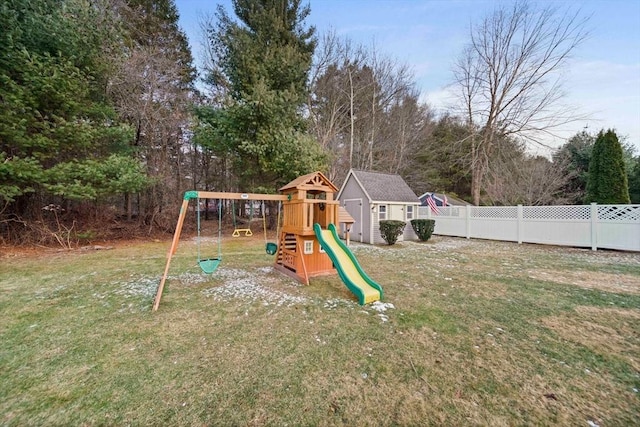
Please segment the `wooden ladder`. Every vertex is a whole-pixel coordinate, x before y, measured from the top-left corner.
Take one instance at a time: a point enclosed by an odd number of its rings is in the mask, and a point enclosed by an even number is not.
[[[293,234],[281,233],[280,240],[278,247],[278,254],[277,258],[276,263],[282,265],[283,257],[283,248],[291,251],[295,251],[297,245],[296,236]]]

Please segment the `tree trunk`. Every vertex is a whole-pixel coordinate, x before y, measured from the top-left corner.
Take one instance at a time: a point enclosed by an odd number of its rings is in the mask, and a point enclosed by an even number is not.
[[[479,166],[475,166],[472,172],[472,176],[471,189],[473,203],[475,206],[479,206],[480,200],[480,193],[482,177]]]
[[[352,73],[353,72],[349,71],[350,93],[350,140],[349,163],[349,169],[353,168],[352,167],[353,156],[354,134],[354,93]]]
[[[368,147],[369,151],[368,156],[369,170],[373,170],[373,147],[375,135],[376,105],[376,96],[375,83],[373,86],[373,90],[371,102],[372,113],[371,126],[371,138]]]
[[[131,193],[125,193],[126,216],[127,220],[127,221],[131,221],[132,217],[132,200]]]

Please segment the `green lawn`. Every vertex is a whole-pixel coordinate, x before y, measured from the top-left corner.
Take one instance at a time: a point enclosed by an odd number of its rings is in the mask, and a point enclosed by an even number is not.
[[[526,425],[609,426],[640,425],[640,253],[611,252],[435,237],[426,244],[406,242],[389,247],[353,244],[352,249],[366,272],[384,287],[386,312],[360,306],[336,275],[312,280],[307,287],[273,271],[260,238],[226,239],[223,244],[223,262],[213,277],[201,274],[195,264],[196,245],[185,237],[174,259],[159,311],[150,312],[170,241],[120,245],[110,250],[15,254],[5,247],[0,259],[0,425],[291,425]],[[214,242],[203,249],[216,254]]]

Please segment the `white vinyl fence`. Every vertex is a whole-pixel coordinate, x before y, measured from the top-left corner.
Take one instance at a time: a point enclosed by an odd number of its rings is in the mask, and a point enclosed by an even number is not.
[[[580,247],[589,247],[593,250],[600,248],[633,251],[640,251],[640,205],[598,205],[594,203],[590,205],[560,206],[521,206],[487,207],[465,206],[440,207],[438,213],[432,212],[428,206],[418,208],[418,218],[429,218],[436,220],[434,234],[472,238]]]

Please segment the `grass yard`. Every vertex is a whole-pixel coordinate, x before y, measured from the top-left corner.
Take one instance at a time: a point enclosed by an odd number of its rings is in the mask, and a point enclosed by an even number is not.
[[[224,240],[222,265],[211,278],[198,272],[195,241],[184,238],[178,250],[158,313],[150,312],[170,241],[122,244],[110,250],[44,251],[28,254],[5,251],[0,255],[0,423],[7,426],[42,425],[256,425],[371,425],[523,425],[616,426],[640,425],[640,253],[611,252],[435,237],[426,244],[406,242],[389,247],[353,244],[352,248],[366,272],[385,289],[385,304],[361,307],[336,275],[312,280],[308,288],[274,271],[259,237]],[[211,255],[215,255],[215,244],[209,241]]]

